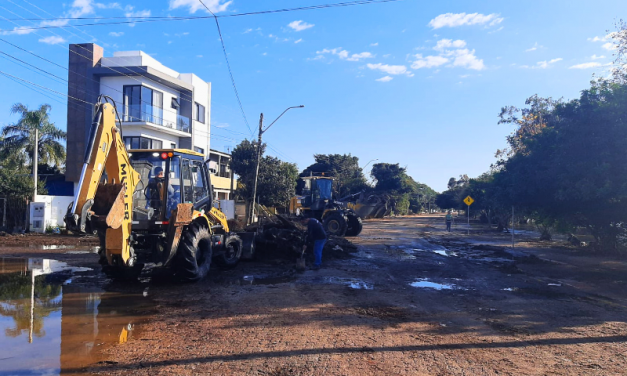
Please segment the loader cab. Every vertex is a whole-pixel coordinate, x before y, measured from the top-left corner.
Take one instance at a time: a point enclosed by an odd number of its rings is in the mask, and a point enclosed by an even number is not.
[[[304,185],[302,191],[303,201],[302,206],[311,210],[323,210],[328,202],[332,200],[332,189],[333,179],[328,177],[315,177],[312,176],[308,177],[303,177]]]
[[[179,149],[158,149],[156,150],[129,150],[129,155],[132,167],[140,174],[140,181],[133,195],[133,221],[145,224],[167,224],[173,210],[181,203],[191,203],[197,211],[208,213],[212,205],[212,191],[210,178],[203,155],[189,150]]]

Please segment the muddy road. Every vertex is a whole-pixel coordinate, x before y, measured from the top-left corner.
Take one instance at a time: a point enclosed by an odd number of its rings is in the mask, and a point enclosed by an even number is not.
[[[85,239],[83,245],[42,249],[41,245],[0,246],[0,374],[113,374],[168,375],[173,374],[260,375],[624,375],[627,368],[627,260],[605,255],[593,255],[561,244],[536,242],[537,235],[528,230],[516,234],[516,247],[511,250],[511,235],[495,233],[476,223],[467,236],[465,224],[446,234],[442,216],[422,216],[366,221],[362,234],[353,240],[359,249],[346,258],[323,257],[323,269],[298,273],[294,269],[294,260],[270,259],[242,263],[229,272],[216,269],[208,280],[192,285],[177,285],[145,273],[137,283],[127,284],[108,280],[99,272],[95,251]]]

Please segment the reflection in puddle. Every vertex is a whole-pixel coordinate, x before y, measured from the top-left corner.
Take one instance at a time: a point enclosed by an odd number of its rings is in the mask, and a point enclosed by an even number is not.
[[[128,294],[107,292],[98,287],[78,283],[82,278],[78,275],[71,277],[73,273],[91,270],[87,268],[75,268],[54,260],[38,259],[0,258],[0,348],[2,352],[0,366],[2,374],[21,375],[40,374],[53,375],[65,372],[76,372],[101,360],[100,350],[102,346],[125,343],[131,336],[136,324],[144,320],[153,305],[138,294]]]
[[[359,279],[351,278],[329,277],[324,278],[325,283],[336,284],[340,284],[348,286],[349,288],[356,289],[372,290],[374,287],[374,283],[369,283]]]
[[[410,286],[420,288],[428,288],[438,290],[442,290],[463,289],[454,284],[443,284],[432,282],[426,279],[418,279],[417,281],[410,283]]]

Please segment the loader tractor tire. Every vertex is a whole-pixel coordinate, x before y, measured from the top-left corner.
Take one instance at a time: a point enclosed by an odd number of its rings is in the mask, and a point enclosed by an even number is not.
[[[362,220],[359,216],[355,215],[348,215],[348,228],[346,232],[346,236],[356,236],[360,234],[363,228],[363,225]]]
[[[222,253],[215,257],[215,261],[221,268],[226,269],[232,268],[236,266],[241,258],[243,247],[243,242],[238,235],[230,235],[225,239],[224,250]]]
[[[325,230],[328,235],[345,236],[348,226],[348,221],[345,215],[339,212],[335,212],[330,214],[324,219],[323,224]]]
[[[210,268],[212,257],[212,240],[210,231],[206,225],[192,222],[183,233],[180,240],[177,251],[176,269],[175,273],[178,280],[182,282],[195,282],[200,280],[207,276]]]

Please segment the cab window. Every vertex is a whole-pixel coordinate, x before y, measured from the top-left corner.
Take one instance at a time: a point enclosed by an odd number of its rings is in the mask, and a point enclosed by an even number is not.
[[[190,203],[195,204],[209,197],[209,191],[206,182],[206,178],[202,166],[202,162],[183,159],[182,171],[183,175],[184,199],[186,203]]]

